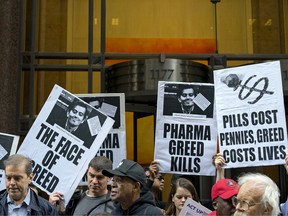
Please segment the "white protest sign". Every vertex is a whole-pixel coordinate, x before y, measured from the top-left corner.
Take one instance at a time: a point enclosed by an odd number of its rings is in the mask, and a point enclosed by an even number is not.
[[[77,94],[76,96],[88,103],[92,106],[113,119],[114,123],[112,128],[109,132],[107,136],[101,146],[96,155],[99,156],[104,156],[110,159],[113,163],[113,168],[116,168],[121,161],[126,158],[126,139],[125,116],[125,95],[122,93],[102,93],[96,94]],[[87,184],[86,174],[80,184],[83,185]]]
[[[5,160],[11,155],[15,154],[16,152],[19,141],[19,136],[5,133],[0,133],[0,162],[1,160],[0,167],[0,190],[2,190],[6,188],[5,185],[5,177],[4,166],[3,161]]]
[[[34,174],[33,183],[42,190],[49,194],[55,191],[63,193],[65,198],[65,204],[66,206],[87,169],[90,160],[94,157],[111,128],[114,122],[111,118],[100,112],[74,95],[59,86],[55,85],[39,114],[20,147],[18,153],[30,157],[33,161],[33,172]],[[91,131],[91,126],[88,120],[97,116],[98,121],[93,123],[98,129],[96,134],[93,127]]]
[[[179,216],[205,216],[212,212],[210,210],[204,206],[190,198],[187,198],[181,211],[179,214]]]
[[[156,127],[155,148],[154,159],[160,163],[160,172],[171,173],[201,175],[206,175],[210,176],[215,175],[215,167],[211,166],[212,161],[212,157],[216,152],[216,146],[217,134],[214,115],[214,88],[213,84],[173,82],[169,82],[159,81],[158,86],[157,115]]]
[[[281,73],[279,61],[270,62],[232,68],[214,71],[215,92],[218,132],[220,151],[224,157],[228,168],[237,167],[274,165],[282,164],[286,153],[287,139],[286,120],[284,106]]]

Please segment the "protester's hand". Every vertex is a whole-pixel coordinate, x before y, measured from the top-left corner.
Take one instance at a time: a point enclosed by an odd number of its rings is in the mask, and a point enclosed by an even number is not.
[[[58,192],[56,192],[52,193],[49,197],[49,201],[51,204],[57,206],[55,205],[59,205],[63,200],[64,202],[64,195]]]
[[[159,171],[159,163],[156,161],[152,161],[150,164],[149,168],[150,172],[150,178],[153,182],[156,177]]]
[[[288,152],[286,152],[285,161],[284,167],[285,167],[287,175],[288,175]]]
[[[216,169],[216,182],[221,179],[224,179],[225,178],[224,173],[224,169],[222,168],[226,165],[225,160],[222,154],[219,153],[215,154],[212,158],[212,162]]]
[[[218,153],[214,155],[212,159],[212,162],[217,170],[220,170],[221,169],[226,165],[225,160],[222,154]]]

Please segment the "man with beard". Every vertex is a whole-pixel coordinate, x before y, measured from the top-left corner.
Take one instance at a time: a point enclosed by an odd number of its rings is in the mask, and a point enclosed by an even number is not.
[[[112,161],[107,158],[103,156],[96,156],[90,161],[87,172],[87,176],[88,190],[82,193],[76,192],[71,199],[68,204],[65,211],[65,215],[87,215],[91,214],[92,215],[98,213],[106,212],[110,213],[114,208],[113,203],[110,198],[110,192],[107,187],[109,182],[110,178],[103,175],[101,170],[108,169],[112,169]],[[50,195],[49,200],[53,205],[59,205],[64,199],[64,195],[58,192],[54,192],[54,193]]]
[[[4,161],[5,175],[6,191],[2,191],[0,197],[0,215],[58,215],[55,207],[51,205],[48,201],[41,197],[36,194],[29,186],[31,183],[33,178],[32,167],[32,161],[28,158],[24,156],[19,154],[14,154],[16,155],[9,156],[7,160]]]
[[[113,177],[113,180],[111,192],[111,199],[116,202],[115,208],[112,212],[112,215],[159,215],[163,215],[161,210],[156,206],[151,192],[146,187],[146,177],[144,169],[139,164],[131,160],[123,159],[115,170],[107,169],[103,170],[103,174],[109,177]]]
[[[279,215],[280,211],[279,206],[279,198],[280,194],[277,186],[274,181],[267,176],[263,174],[259,173],[248,173],[239,177],[238,182],[240,188],[236,199],[233,199],[233,203],[236,209],[234,216],[256,216],[254,215],[261,216],[261,215],[268,216],[275,216]]]

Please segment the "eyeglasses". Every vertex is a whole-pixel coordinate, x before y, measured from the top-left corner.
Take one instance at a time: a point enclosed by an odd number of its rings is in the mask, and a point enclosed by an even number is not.
[[[185,93],[182,93],[181,96],[184,97],[188,97],[186,96],[193,97],[194,95],[194,93],[187,93],[189,94]]]
[[[252,206],[254,206],[258,204],[262,204],[260,203],[249,203],[248,201],[236,199],[238,198],[234,196],[233,198],[232,196],[232,200],[231,198],[233,206],[236,207],[239,203],[240,208],[244,211],[246,211]]]

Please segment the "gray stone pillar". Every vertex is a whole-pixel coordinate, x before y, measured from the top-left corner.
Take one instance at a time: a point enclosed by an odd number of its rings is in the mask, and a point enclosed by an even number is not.
[[[2,0],[0,8],[0,114],[0,132],[15,134],[17,134],[16,110],[17,92],[17,79],[19,55],[18,51],[19,19],[19,12],[20,0]]]

